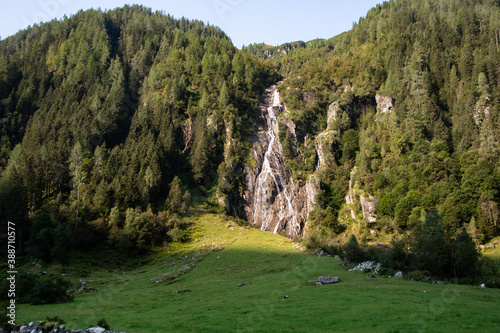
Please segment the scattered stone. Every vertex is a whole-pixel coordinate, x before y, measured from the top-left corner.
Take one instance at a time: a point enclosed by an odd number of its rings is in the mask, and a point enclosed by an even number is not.
[[[483,283],[479,286],[482,288],[486,288],[485,284]]]
[[[328,256],[328,253],[327,253],[322,250],[321,252],[317,253],[317,256],[320,257],[324,256]]]
[[[184,289],[182,290],[177,290],[172,293],[175,294],[180,294],[188,292],[190,292],[193,290],[189,289]]]
[[[442,285],[445,283],[442,281],[435,280],[431,283],[436,284]]]
[[[370,274],[366,277],[369,278],[375,278],[375,277],[374,273]]]
[[[282,297],[285,299],[287,299],[289,297],[286,295]]]
[[[247,285],[251,285],[253,283],[248,282],[250,283],[241,283],[237,286],[240,287]]]
[[[319,283],[323,284],[327,284],[338,283],[340,282],[340,278],[338,277],[326,277],[320,276],[318,279]]]
[[[401,271],[397,272],[394,276],[396,278],[402,278],[403,277],[403,273]]]
[[[93,328],[89,328],[88,331],[90,333],[102,333],[107,330],[106,329],[101,327],[91,327]]]
[[[355,271],[368,272],[370,271],[374,273],[374,274],[378,274],[379,271],[381,267],[381,264],[370,261],[366,261],[359,264],[355,267],[349,270],[350,271]]]

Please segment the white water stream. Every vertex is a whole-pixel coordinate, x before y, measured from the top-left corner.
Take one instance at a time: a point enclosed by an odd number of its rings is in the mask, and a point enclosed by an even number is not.
[[[277,233],[284,228],[284,224],[288,221],[296,224],[297,220],[291,201],[290,196],[280,171],[280,151],[279,147],[276,143],[276,137],[274,129],[277,119],[274,110],[282,108],[279,92],[276,88],[273,93],[271,106],[267,108],[268,117],[267,118],[267,129],[268,147],[265,153],[261,171],[256,180],[254,206],[254,219],[260,217],[261,230],[269,230],[269,225],[273,220],[273,205],[279,204],[279,214],[277,222],[273,232]],[[263,206],[256,203],[261,202],[269,202],[269,196],[272,195],[272,191],[268,191],[269,187],[268,181],[270,176],[276,188],[278,201],[268,206]],[[293,178],[291,182],[293,187]]]

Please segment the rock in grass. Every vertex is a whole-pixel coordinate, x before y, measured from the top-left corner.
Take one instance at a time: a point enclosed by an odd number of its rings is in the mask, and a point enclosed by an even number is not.
[[[338,277],[326,277],[320,276],[318,280],[321,284],[327,284],[338,283],[340,282],[340,278]]]
[[[397,272],[394,276],[396,278],[402,278],[403,277],[403,273],[401,271]]]
[[[106,331],[106,329],[101,327],[91,327],[93,328],[89,328],[88,331],[90,333],[101,333],[105,331]]]
[[[247,285],[251,285],[253,283],[241,283],[237,286],[240,287]]]

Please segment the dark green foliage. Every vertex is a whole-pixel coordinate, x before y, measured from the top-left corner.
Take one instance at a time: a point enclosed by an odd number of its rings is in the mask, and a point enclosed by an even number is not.
[[[30,242],[32,251],[46,260],[63,260],[70,247],[85,248],[93,245],[93,238],[109,238],[111,243],[122,249],[144,248],[165,241],[167,229],[159,217],[167,202],[168,213],[185,213],[189,205],[188,190],[183,187],[178,198],[178,175],[190,189],[200,186],[205,190],[217,183],[219,166],[229,171],[228,184],[235,203],[241,200],[236,191],[242,186],[241,171],[249,148],[244,142],[251,130],[258,98],[265,87],[278,78],[271,65],[235,48],[228,37],[218,28],[199,21],[177,20],[168,15],[135,5],[104,12],[100,10],[81,11],[71,17],[42,24],[0,41],[0,188],[2,225],[9,219],[21,225],[29,218],[33,219],[34,229]],[[126,215],[118,218],[122,224],[109,225],[105,222],[114,207]],[[47,213],[46,205],[51,202],[51,225],[37,222],[37,215]],[[238,142],[237,155],[224,154],[225,143],[230,140]],[[66,238],[70,230],[70,241],[58,241]],[[146,235],[158,229],[162,232]],[[235,164],[230,163],[233,158],[239,161]]]
[[[342,257],[348,261],[348,262],[355,263],[363,262],[365,255],[363,251],[360,247],[358,243],[357,239],[355,235],[351,235],[349,238],[348,242],[343,246],[342,251]]]
[[[399,270],[413,272],[414,278],[421,275],[452,279],[459,279],[470,282],[481,272],[479,257],[475,243],[465,230],[453,235],[446,231],[443,219],[434,209],[426,214],[424,223],[415,227],[408,237],[403,237],[392,240],[390,249],[379,256],[379,260],[386,269]]]
[[[477,252],[476,245],[473,240],[470,236],[466,231],[461,231],[456,237],[453,244],[451,245],[453,249],[452,259],[453,261],[453,269],[455,277],[471,277],[478,273],[478,265],[479,253]]]
[[[61,319],[60,317],[56,315],[57,316],[46,316],[47,321],[52,322],[59,323],[57,324],[62,325],[66,323],[65,320]]]
[[[64,302],[72,300],[72,295],[68,292],[72,285],[69,281],[62,278],[44,275],[35,275],[37,274],[27,273],[19,273],[16,280],[16,300],[20,303],[27,303],[36,305],[41,304]]]
[[[430,211],[427,215],[421,229],[414,233],[414,240],[411,246],[411,252],[413,256],[410,265],[415,270],[428,270],[432,275],[439,276],[451,276],[453,271],[452,254],[450,241],[452,241],[444,229],[442,217],[438,215],[436,211]]]
[[[496,3],[486,2],[414,0],[410,2],[396,0],[375,7],[348,32],[329,39],[272,47],[259,44],[248,46],[247,51],[273,62],[281,73],[287,77],[280,90],[292,118],[303,132],[300,136],[313,138],[325,130],[335,131],[331,152],[335,158],[327,161],[329,170],[319,173],[322,184],[318,202],[321,209],[331,208],[335,216],[343,203],[331,199],[334,191],[345,198],[347,186],[330,186],[341,179],[338,174],[339,166],[349,168],[341,174],[347,174],[356,166],[355,180],[362,190],[379,198],[376,229],[405,231],[413,228],[420,218],[420,211],[434,209],[443,217],[443,226],[448,233],[455,234],[474,217],[481,242],[499,235],[499,194],[498,181],[499,139],[499,88],[500,81],[498,36],[500,9]],[[394,99],[392,111],[381,115],[375,108],[375,98],[377,94]],[[335,110],[335,120],[326,123],[327,110]],[[298,146],[296,159],[305,159],[304,148]],[[318,224],[316,217],[312,214],[311,219]],[[284,134],[280,139],[289,143]],[[311,170],[301,176],[306,179]],[[284,145],[285,154],[291,151]]]
[[[100,327],[101,327],[107,330],[111,330],[111,329],[105,318],[102,318],[97,321],[97,326]]]

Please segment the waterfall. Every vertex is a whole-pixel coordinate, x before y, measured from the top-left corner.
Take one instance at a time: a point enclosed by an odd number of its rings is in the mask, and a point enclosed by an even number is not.
[[[270,230],[276,233],[286,230],[287,234],[292,237],[298,237],[301,231],[301,228],[293,202],[296,196],[295,185],[291,171],[286,164],[281,152],[281,145],[277,136],[278,129],[277,124],[277,116],[276,112],[280,112],[284,109],[280,101],[280,94],[274,85],[271,89],[270,100],[267,103],[267,124],[264,137],[267,144],[267,148],[264,154],[261,168],[255,180],[255,184],[253,192],[253,213],[252,211],[253,223],[260,225],[261,230]]]

